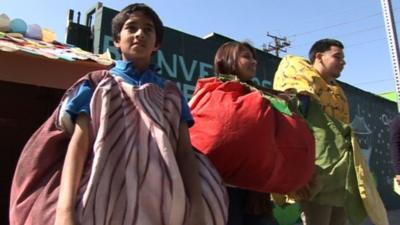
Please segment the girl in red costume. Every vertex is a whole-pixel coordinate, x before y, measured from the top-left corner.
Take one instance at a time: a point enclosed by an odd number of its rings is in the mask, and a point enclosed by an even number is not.
[[[247,43],[229,42],[222,45],[217,51],[214,62],[214,68],[217,76],[198,80],[190,105],[195,124],[190,130],[191,141],[194,147],[208,156],[221,175],[228,189],[230,204],[228,215],[228,225],[258,225],[275,224],[272,215],[272,204],[269,199],[269,192],[286,193],[296,190],[306,184],[312,175],[314,155],[314,139],[306,124],[296,112],[290,110],[287,103],[275,95],[273,91],[254,86],[251,80],[256,74],[257,64],[255,50]]]

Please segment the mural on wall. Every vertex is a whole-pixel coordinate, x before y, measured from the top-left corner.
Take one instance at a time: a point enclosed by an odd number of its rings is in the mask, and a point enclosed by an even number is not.
[[[366,122],[362,113],[360,113],[360,107],[361,106],[357,105],[357,113],[354,117],[351,123],[351,126],[353,130],[353,132],[357,135],[359,144],[363,155],[365,160],[369,166],[372,149],[371,139],[373,138],[373,133]]]
[[[393,192],[393,178],[394,174],[393,167],[389,145],[389,124],[391,120],[397,113],[397,104],[375,95],[366,92],[342,82],[341,84],[345,91],[350,104],[351,124],[353,130],[357,137],[365,159],[367,161],[377,183],[378,189],[385,204],[388,210],[400,208],[400,197]]]

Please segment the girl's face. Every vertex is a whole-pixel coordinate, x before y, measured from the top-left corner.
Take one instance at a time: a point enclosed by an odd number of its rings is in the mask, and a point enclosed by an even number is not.
[[[251,80],[256,74],[257,61],[256,60],[253,56],[252,52],[246,47],[241,47],[238,54],[237,61],[237,66],[237,76],[238,76],[240,80],[245,81]]]

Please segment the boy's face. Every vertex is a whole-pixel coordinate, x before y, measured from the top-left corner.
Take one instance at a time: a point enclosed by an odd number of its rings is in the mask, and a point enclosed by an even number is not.
[[[130,17],[124,24],[119,34],[119,40],[114,42],[115,46],[120,49],[122,55],[122,59],[126,61],[132,61],[139,64],[150,63],[151,57],[153,52],[158,50],[160,44],[156,44],[156,33],[153,21],[142,13],[141,11],[135,11]]]

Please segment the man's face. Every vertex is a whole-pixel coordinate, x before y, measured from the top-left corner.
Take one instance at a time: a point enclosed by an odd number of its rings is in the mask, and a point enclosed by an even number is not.
[[[328,75],[332,77],[337,78],[340,76],[342,70],[343,70],[345,63],[343,50],[340,48],[336,46],[331,46],[331,48],[327,51],[323,52],[320,57],[320,61],[323,66],[326,73]]]
[[[139,11],[133,13],[130,17],[124,24],[120,32],[119,36],[119,40],[114,42],[115,46],[121,50],[122,55],[122,59],[127,61],[142,62],[150,62],[151,58],[153,52],[158,50],[159,46],[156,43],[156,33],[153,21],[141,12]]]

